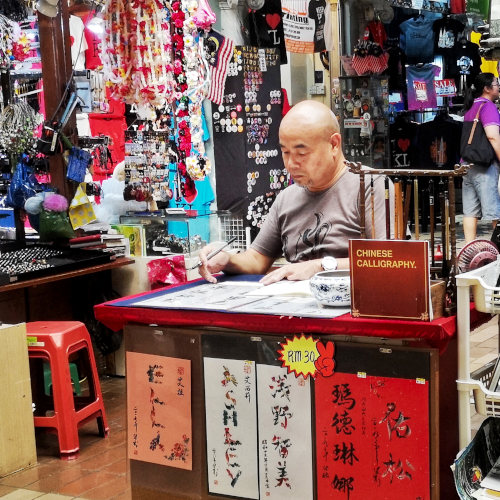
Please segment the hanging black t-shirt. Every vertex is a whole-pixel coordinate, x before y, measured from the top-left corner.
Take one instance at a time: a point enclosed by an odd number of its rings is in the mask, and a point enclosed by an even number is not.
[[[445,64],[445,78],[452,78],[454,79],[458,89],[463,92],[463,86],[461,82],[465,81],[468,87],[471,86],[476,76],[480,73],[481,59],[478,52],[478,46],[470,41],[464,40],[456,44],[454,48],[450,51],[450,55],[446,57]]]
[[[460,158],[460,141],[462,126],[462,122],[457,121],[447,116],[443,117],[438,115],[435,119],[420,125],[418,129],[417,142],[417,151],[415,167],[421,168],[453,170],[455,164],[459,162]]]
[[[414,162],[417,131],[419,126],[417,123],[409,121],[406,117],[398,117],[394,123],[390,125],[390,146],[391,168],[398,168],[405,169],[412,168]]]
[[[435,34],[435,47],[434,52],[437,54],[441,54],[446,55],[454,48],[457,41],[458,34],[464,31],[465,25],[459,21],[448,17],[446,17],[433,22],[433,30]]]
[[[319,52],[326,50],[325,35],[324,29],[325,27],[326,11],[327,5],[326,0],[310,0],[308,7],[308,17],[313,19],[315,28],[314,39],[314,51]],[[328,8],[331,6],[328,4]]]
[[[249,45],[258,47],[279,49],[281,64],[287,64],[287,58],[283,27],[281,4],[281,0],[266,0],[263,7],[257,11],[250,10],[248,15],[245,19],[244,24],[249,36]]]

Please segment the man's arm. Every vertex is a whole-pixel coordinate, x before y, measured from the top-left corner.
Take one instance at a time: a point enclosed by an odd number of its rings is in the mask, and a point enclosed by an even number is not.
[[[201,263],[199,270],[200,275],[209,282],[216,283],[217,279],[212,275],[224,271],[233,274],[264,274],[271,266],[274,259],[264,255],[251,248],[241,253],[236,254],[232,254],[222,251],[209,260],[207,260],[207,255],[213,250],[221,246],[218,244],[211,244],[204,247],[200,252],[199,256]]]

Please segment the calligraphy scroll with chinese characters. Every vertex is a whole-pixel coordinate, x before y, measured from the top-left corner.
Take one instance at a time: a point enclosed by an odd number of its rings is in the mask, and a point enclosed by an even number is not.
[[[313,500],[311,392],[310,380],[293,374],[287,374],[287,369],[270,365],[258,364],[257,369],[259,441],[260,490],[262,499],[287,499]]]
[[[126,352],[127,378],[134,382],[127,385],[127,411],[128,455],[130,459],[159,464],[188,470],[192,470],[192,430],[191,407],[191,360],[131,352]]]
[[[204,364],[207,450],[208,484],[209,492],[242,498],[259,499],[257,451],[257,421],[256,398],[255,361],[221,359],[204,357]]]
[[[415,499],[430,499],[429,444],[429,383],[424,379],[399,379],[356,374],[336,373],[331,377],[319,377],[315,378],[316,436],[318,499],[384,498],[388,500]]]

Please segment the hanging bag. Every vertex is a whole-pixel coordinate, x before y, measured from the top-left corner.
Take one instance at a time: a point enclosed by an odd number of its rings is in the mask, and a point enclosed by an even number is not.
[[[496,159],[496,155],[486,135],[482,124],[479,119],[479,117],[482,107],[487,103],[483,102],[480,106],[473,121],[464,121],[462,131],[460,146],[460,154],[463,160],[476,165],[487,167]]]
[[[84,181],[87,168],[92,160],[91,154],[86,151],[73,146],[71,149],[67,170],[67,178],[76,182],[80,183]]]

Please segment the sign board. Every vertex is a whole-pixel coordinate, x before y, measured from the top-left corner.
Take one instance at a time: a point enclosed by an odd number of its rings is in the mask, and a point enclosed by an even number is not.
[[[437,96],[445,97],[443,96],[456,96],[456,87],[454,79],[444,79],[442,80],[434,80],[434,87]]]
[[[432,319],[432,309],[430,299],[430,284],[429,251],[427,241],[381,240],[350,240],[349,245],[349,251],[351,286],[351,312],[354,317],[363,317],[405,319],[428,321]]]

